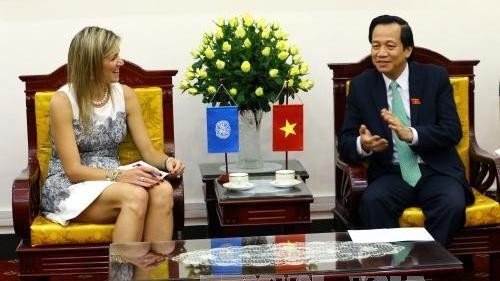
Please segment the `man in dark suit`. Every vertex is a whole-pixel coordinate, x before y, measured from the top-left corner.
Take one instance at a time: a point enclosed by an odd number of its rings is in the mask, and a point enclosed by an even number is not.
[[[353,163],[368,160],[368,186],[360,201],[359,211],[362,223],[367,228],[387,228],[398,227],[398,218],[406,207],[413,205],[421,207],[426,217],[425,226],[435,240],[445,246],[449,244],[454,234],[463,226],[465,219],[465,206],[474,200],[465,176],[464,167],[455,149],[462,136],[461,127],[453,97],[453,92],[446,69],[437,66],[422,64],[409,60],[414,46],[411,28],[405,20],[395,16],[382,15],[372,20],[369,29],[369,40],[371,44],[371,56],[375,69],[369,69],[351,80],[347,101],[345,119],[339,139],[339,150],[342,160]]]

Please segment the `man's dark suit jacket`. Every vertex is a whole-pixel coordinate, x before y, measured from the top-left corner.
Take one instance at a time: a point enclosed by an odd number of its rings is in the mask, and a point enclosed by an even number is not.
[[[465,190],[467,203],[471,204],[474,200],[470,187],[466,179],[463,165],[455,148],[462,136],[461,126],[453,97],[453,92],[447,71],[443,68],[435,65],[425,64],[409,61],[409,83],[411,126],[418,132],[418,145],[410,146],[428,166],[437,172],[454,178],[462,184]],[[355,163],[363,160],[356,151],[356,139],[359,135],[359,126],[364,123],[372,135],[379,135],[389,141],[389,147],[381,152],[375,152],[369,156],[368,177],[369,182],[375,178],[390,171],[393,167],[392,159],[393,145],[391,131],[381,117],[380,111],[384,108],[389,109],[387,98],[387,89],[382,74],[374,68],[365,71],[351,80],[347,102],[347,107],[343,127],[339,139],[339,150],[341,158],[346,162]]]

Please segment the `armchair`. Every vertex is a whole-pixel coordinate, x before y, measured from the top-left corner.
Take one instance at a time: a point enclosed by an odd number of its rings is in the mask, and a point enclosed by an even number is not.
[[[476,202],[466,210],[466,221],[465,226],[455,237],[448,250],[458,257],[466,257],[473,262],[474,270],[484,275],[489,274],[489,269],[500,268],[500,233],[500,206],[498,202],[500,198],[500,157],[489,153],[478,146],[474,131],[474,76],[473,67],[480,62],[476,60],[466,61],[452,61],[437,53],[423,48],[415,47],[412,56],[414,60],[423,63],[432,63],[445,67],[448,71],[451,83],[454,89],[454,95],[462,126],[463,138],[456,148],[466,168],[468,180],[474,190]],[[374,66],[369,55],[357,63],[333,63],[328,65],[333,72],[335,152],[335,189],[336,193],[335,206],[333,210],[335,228],[340,229],[351,229],[359,227],[358,203],[367,185],[366,171],[363,165],[350,165],[339,159],[337,148],[337,141],[344,119],[346,98],[350,80],[366,69]],[[423,226],[424,218],[422,211],[416,207],[412,207],[405,210],[399,221],[401,226]],[[497,184],[496,194],[487,193],[488,188],[493,185],[495,179]]]
[[[19,76],[25,84],[27,125],[28,133],[28,165],[14,181],[12,188],[12,208],[15,233],[22,239],[17,249],[20,264],[20,280],[48,280],[50,276],[88,278],[102,280],[107,279],[108,269],[108,254],[113,224],[96,224],[72,223],[64,227],[46,220],[39,214],[40,194],[51,150],[48,128],[48,105],[53,92],[66,83],[67,70],[65,64],[49,75],[39,75]],[[174,155],[175,150],[174,141],[172,87],[172,77],[178,72],[174,70],[147,71],[128,61],[120,68],[120,82],[134,88],[139,99],[149,135],[157,149],[162,149],[169,155]],[[181,232],[184,226],[184,192],[182,178],[171,181],[174,188],[174,237],[180,238]],[[140,156],[129,135],[120,147],[120,159],[123,165],[138,160]]]

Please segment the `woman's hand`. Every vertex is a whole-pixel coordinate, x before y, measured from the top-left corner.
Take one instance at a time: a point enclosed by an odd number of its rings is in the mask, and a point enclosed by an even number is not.
[[[120,182],[124,182],[134,184],[145,188],[149,188],[158,184],[163,181],[160,173],[156,170],[154,168],[142,166],[137,167],[132,169],[122,171],[122,172],[118,180]]]
[[[185,166],[184,165],[181,160],[171,157],[166,160],[166,166],[167,170],[172,176],[176,176],[179,177],[183,174]]]

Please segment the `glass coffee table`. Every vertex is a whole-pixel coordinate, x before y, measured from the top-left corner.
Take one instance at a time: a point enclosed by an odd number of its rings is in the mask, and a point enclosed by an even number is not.
[[[409,242],[356,244],[351,242],[347,233],[317,233],[309,234],[221,238],[163,242],[115,243],[110,245],[110,253],[109,280],[243,280],[257,280],[265,277],[277,280],[290,280],[290,276],[298,280],[373,280],[362,276],[384,276],[388,281],[390,276],[400,276],[400,280],[423,280],[428,277],[434,280],[458,280],[463,271],[462,263],[436,242]]]

